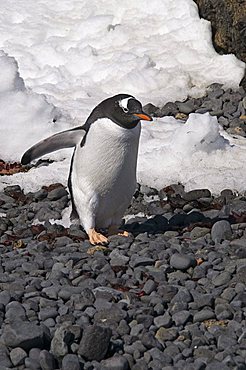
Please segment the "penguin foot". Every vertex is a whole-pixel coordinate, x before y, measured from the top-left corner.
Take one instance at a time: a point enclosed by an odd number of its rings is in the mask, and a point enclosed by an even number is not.
[[[126,231],[121,230],[116,226],[113,225],[109,227],[108,232],[108,236],[117,235],[127,237],[129,236],[129,233]]]
[[[89,240],[92,245],[96,245],[101,244],[103,245],[108,244],[108,239],[103,235],[99,233],[93,228],[88,231]]]

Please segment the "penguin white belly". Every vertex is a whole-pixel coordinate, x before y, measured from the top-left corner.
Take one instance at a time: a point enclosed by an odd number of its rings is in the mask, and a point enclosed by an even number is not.
[[[78,144],[75,151],[72,169],[71,178],[72,191],[75,205],[81,222],[86,231],[92,228],[104,228],[114,225],[119,226],[123,215],[127,207],[130,203],[136,188],[136,169],[139,139],[141,128],[140,122],[135,128],[130,129],[126,129],[105,118],[97,121],[92,124],[89,131],[86,136],[85,143],[82,147]]]

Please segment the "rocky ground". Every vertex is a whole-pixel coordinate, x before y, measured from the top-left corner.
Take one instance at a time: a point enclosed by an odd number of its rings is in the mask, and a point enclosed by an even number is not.
[[[1,253],[0,278],[0,369],[34,370],[38,369],[89,370],[185,370],[246,369],[246,213],[246,194],[235,194],[228,188],[215,197],[207,189],[185,192],[182,185],[175,184],[159,191],[140,185],[128,210],[124,228],[131,233],[129,237],[111,236],[109,246],[97,250],[94,254],[84,232],[79,226],[73,225],[67,229],[60,225],[50,223],[49,219],[60,219],[62,212],[70,202],[66,189],[59,184],[53,184],[33,193],[24,194],[18,185],[5,188],[4,192],[0,193],[0,249]],[[187,115],[192,111],[209,112],[218,116],[220,122],[229,132],[245,136],[245,93],[242,88],[236,92],[229,90],[225,91],[218,85],[212,85],[207,96],[201,99],[189,99],[185,102],[168,103],[161,110],[149,105],[155,115]]]

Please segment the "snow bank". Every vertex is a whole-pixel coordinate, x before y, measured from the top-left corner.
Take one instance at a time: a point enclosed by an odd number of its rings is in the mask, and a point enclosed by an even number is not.
[[[171,100],[183,100],[189,95],[200,95],[204,93],[206,86],[214,82],[222,83],[229,87],[237,87],[243,76],[244,64],[233,55],[218,55],[212,46],[210,22],[199,18],[196,4],[191,0],[126,0],[120,2],[116,0],[87,0],[73,1],[61,0],[23,1],[6,0],[1,4],[0,21],[0,43],[6,52],[16,57],[20,67],[20,72],[28,87],[32,87],[34,91],[47,94],[49,100],[57,106],[67,109],[75,117],[79,117],[84,120],[96,103],[109,96],[119,93],[127,93],[137,96],[144,104],[150,101],[156,104],[161,104]]]
[[[28,147],[43,138],[52,134],[61,129],[63,125],[61,120],[58,122],[52,122],[61,118],[59,112],[52,104],[48,103],[44,95],[37,94],[26,88],[23,80],[19,75],[17,62],[14,58],[9,56],[4,52],[0,50],[0,68],[1,72],[0,77],[0,122],[1,134],[0,159],[8,161],[20,161],[21,156]]]
[[[245,190],[245,177],[246,165],[245,161],[246,147],[246,140],[243,138],[233,138],[226,133],[219,125],[216,118],[207,114],[191,114],[186,123],[176,121],[174,118],[168,117],[156,120],[152,125],[142,125],[142,131],[138,167],[138,180],[142,183],[152,186],[159,189],[172,183],[180,182],[185,185],[186,191],[199,188],[208,188],[214,193],[218,193],[223,189],[228,188],[240,191]]]

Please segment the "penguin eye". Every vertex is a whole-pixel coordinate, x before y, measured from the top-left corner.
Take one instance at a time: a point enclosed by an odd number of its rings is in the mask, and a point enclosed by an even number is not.
[[[123,107],[122,108],[125,113],[128,113],[130,111],[128,110],[130,109]]]

